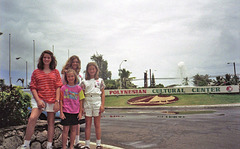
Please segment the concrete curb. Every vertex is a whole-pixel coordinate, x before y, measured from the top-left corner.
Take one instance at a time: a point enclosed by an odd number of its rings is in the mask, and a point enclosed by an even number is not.
[[[124,149],[119,147],[103,144],[101,144],[104,149]],[[90,148],[96,148],[96,143],[92,142],[90,142]],[[81,144],[85,144],[85,141],[80,141]]]
[[[137,106],[121,107],[105,107],[105,109],[167,109],[182,108],[212,108],[227,107],[240,107],[240,103],[235,103],[233,104],[224,104],[208,105],[193,105],[177,106]]]

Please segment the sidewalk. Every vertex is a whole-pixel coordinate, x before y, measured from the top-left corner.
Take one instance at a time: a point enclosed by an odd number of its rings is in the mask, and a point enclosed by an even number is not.
[[[103,144],[102,144],[103,149],[124,149],[119,147]],[[90,148],[93,149],[97,148],[96,147],[96,143],[92,142],[90,144]],[[80,141],[80,143],[84,145],[85,143],[85,141]]]

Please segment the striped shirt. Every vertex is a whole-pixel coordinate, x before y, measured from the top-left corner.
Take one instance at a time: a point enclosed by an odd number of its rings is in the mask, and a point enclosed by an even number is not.
[[[62,83],[60,75],[58,70],[56,69],[52,70],[50,73],[46,73],[42,70],[38,69],[36,69],[32,74],[31,80],[30,87],[31,90],[35,89],[37,91],[39,98],[43,100],[48,103],[54,103],[56,99],[56,89],[62,86]]]

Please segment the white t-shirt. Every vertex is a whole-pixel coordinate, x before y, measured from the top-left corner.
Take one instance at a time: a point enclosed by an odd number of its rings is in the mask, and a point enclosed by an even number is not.
[[[103,79],[100,78],[96,80],[94,79],[86,80],[84,79],[81,84],[81,86],[83,89],[84,91],[85,89],[85,95],[100,95],[102,94],[101,90],[105,88],[105,85]]]

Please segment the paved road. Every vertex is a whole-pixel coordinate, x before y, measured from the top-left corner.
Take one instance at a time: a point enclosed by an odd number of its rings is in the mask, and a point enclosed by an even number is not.
[[[240,107],[231,107],[225,108],[195,109],[188,109],[191,110],[206,110],[214,111],[216,112],[205,114],[195,114],[175,115],[163,113],[170,111],[160,109],[106,109],[106,112],[102,118],[101,122],[102,130],[102,143],[116,146],[128,149],[149,149],[147,148],[156,149],[227,149],[240,149]],[[94,128],[91,135],[91,141],[95,141]],[[185,109],[173,109],[171,111],[183,110]]]

